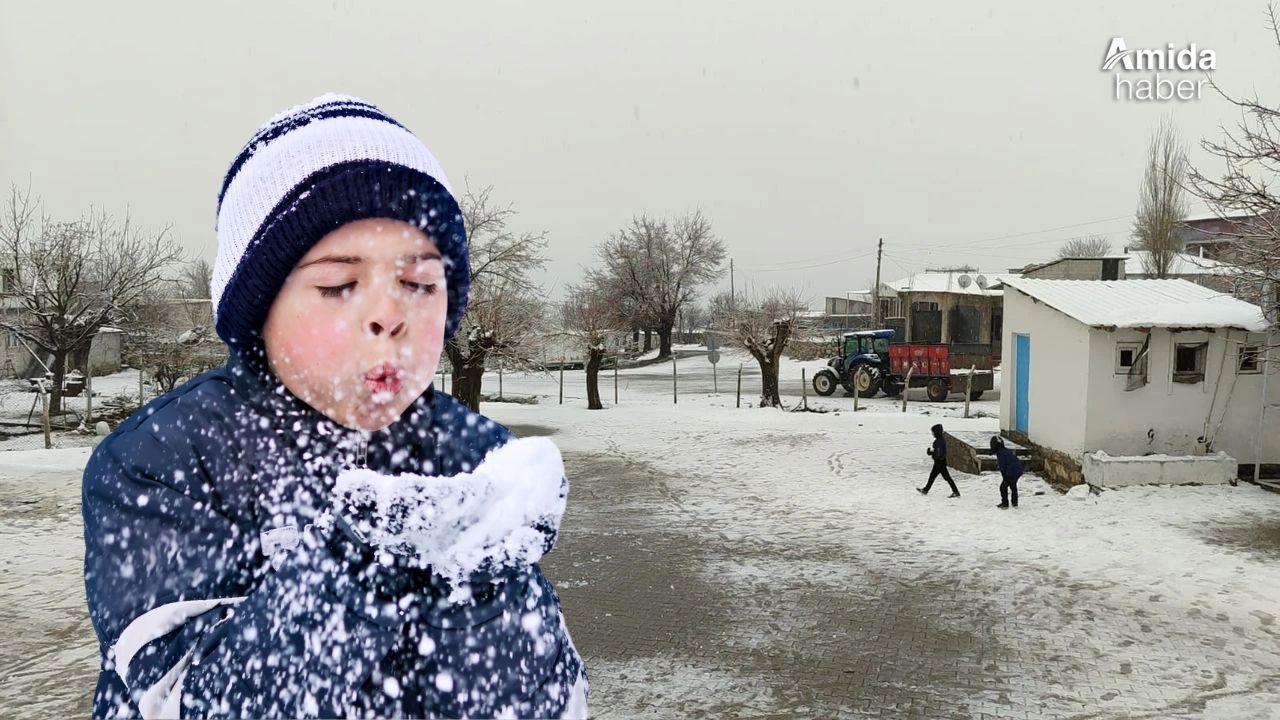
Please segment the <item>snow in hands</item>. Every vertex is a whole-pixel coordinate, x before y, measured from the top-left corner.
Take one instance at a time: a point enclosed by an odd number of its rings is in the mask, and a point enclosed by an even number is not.
[[[453,585],[450,602],[461,602],[469,598],[468,579],[476,573],[523,567],[536,563],[552,546],[566,503],[568,485],[560,452],[554,443],[544,438],[516,439],[490,452],[474,471],[449,477],[430,477],[410,474],[387,476],[365,468],[348,469],[338,476],[335,489],[341,504],[371,544],[405,558],[411,563],[430,568]]]

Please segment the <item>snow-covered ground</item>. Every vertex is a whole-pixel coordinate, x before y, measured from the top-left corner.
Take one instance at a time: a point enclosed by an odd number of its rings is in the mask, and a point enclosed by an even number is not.
[[[955,474],[963,497],[915,493],[928,471],[929,425],[995,433],[999,403],[987,395],[963,418],[963,401],[933,404],[913,398],[906,413],[889,398],[866,399],[854,414],[851,397],[807,398],[817,414],[755,408],[759,380],[747,359],[725,351],[716,396],[705,356],[678,361],[679,402],[672,404],[670,363],[618,372],[620,405],[613,406],[613,372],[601,374],[606,411],[586,411],[583,372],[565,372],[565,405],[558,404],[558,376],[503,374],[504,394],[540,396],[539,404],[487,403],[483,412],[525,434],[550,434],[564,453],[572,484],[559,547],[543,563],[565,602],[567,623],[592,671],[592,709],[597,717],[867,715],[899,717],[1280,718],[1280,496],[1251,486],[1145,487],[1063,496],[1032,476],[1022,480],[1020,509],[999,511],[996,477]],[[97,649],[82,606],[77,485],[86,450],[0,452],[0,597],[0,623],[9,628],[0,647],[0,708],[22,699],[25,714],[84,713]],[[800,368],[809,376],[825,363],[789,363],[783,368],[785,404],[800,404]],[[742,408],[734,407],[738,363],[745,362]],[[497,394],[497,376],[489,375],[483,391]]]
[[[969,694],[955,716],[1030,717],[1280,717],[1280,497],[1252,486],[1140,487],[1102,493],[1061,495],[1033,476],[1021,481],[1022,504],[1015,512],[998,510],[998,478],[957,474],[963,497],[950,501],[938,490],[924,498],[913,491],[928,474],[928,426],[937,421],[957,430],[998,432],[998,403],[984,398],[970,407],[986,417],[963,419],[963,402],[901,404],[882,398],[861,402],[867,410],[854,414],[851,398],[808,399],[810,406],[833,410],[824,414],[782,412],[745,407],[758,393],[757,379],[744,383],[744,408],[736,409],[732,384],[718,396],[688,394],[671,403],[668,365],[620,374],[620,405],[591,414],[579,399],[561,406],[542,378],[504,378],[505,388],[546,395],[541,406],[489,404],[484,412],[508,424],[555,427],[555,439],[567,453],[623,458],[667,477],[688,526],[729,547],[789,546],[797,557],[726,556],[701,568],[707,584],[749,592],[806,585],[818,594],[878,593],[882,584],[909,586],[953,576],[993,588],[983,608],[949,608],[944,597],[923,626],[972,630],[974,624],[1009,641],[1019,659],[998,670],[1018,678],[1018,685]],[[698,688],[623,679],[662,677],[653,667],[680,668],[682,659],[656,656],[608,664],[595,676],[596,708],[635,707],[647,697],[659,714],[688,701]],[[705,386],[706,362],[699,357],[678,364],[686,387]],[[799,403],[799,368],[820,369],[819,363],[787,363],[782,374],[797,376],[783,401]],[[701,668],[706,682],[718,687],[712,668]],[[594,492],[601,479],[577,478]],[[603,394],[611,407],[611,376]]]

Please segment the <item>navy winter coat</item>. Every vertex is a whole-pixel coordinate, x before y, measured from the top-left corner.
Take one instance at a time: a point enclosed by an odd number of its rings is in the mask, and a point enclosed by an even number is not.
[[[1023,466],[1021,461],[1013,451],[1003,446],[999,446],[995,451],[998,468],[1004,480],[1010,482],[1015,481],[1023,475]]]
[[[381,473],[449,476],[473,470],[489,451],[513,438],[507,429],[466,409],[448,395],[428,388],[391,427],[370,434],[341,427],[282,389],[259,351],[233,354],[226,367],[203,374],[142,408],[97,446],[83,476],[86,591],[91,617],[100,642],[102,666],[94,701],[94,716],[378,717],[555,716],[585,712],[586,670],[565,629],[557,596],[537,564],[495,568],[492,575],[472,576],[470,603],[446,603],[449,585],[433,572],[381,565],[391,556],[378,557],[335,530],[319,530],[312,522],[330,507],[333,481],[339,470],[361,463]],[[556,528],[537,528],[546,534],[545,551],[554,544]]]

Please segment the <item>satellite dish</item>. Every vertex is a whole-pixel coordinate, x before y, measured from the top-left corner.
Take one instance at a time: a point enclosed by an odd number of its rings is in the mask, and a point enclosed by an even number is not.
[[[981,288],[985,289],[988,285],[988,279],[983,275],[978,275],[976,278],[976,284]]]
[[[957,282],[960,288],[964,289],[969,287],[972,282],[972,278],[966,274],[962,274],[957,278]]]

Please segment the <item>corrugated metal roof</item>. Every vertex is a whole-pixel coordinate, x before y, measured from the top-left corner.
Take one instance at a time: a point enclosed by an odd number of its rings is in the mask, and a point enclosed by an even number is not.
[[[1235,328],[1250,331],[1263,331],[1268,325],[1259,307],[1214,290],[1180,279],[1125,280],[1119,281],[1034,279],[1011,277],[1003,280],[1004,285],[1015,289],[1091,327],[1114,328],[1145,328],[1156,327],[1174,329],[1217,328]]]

